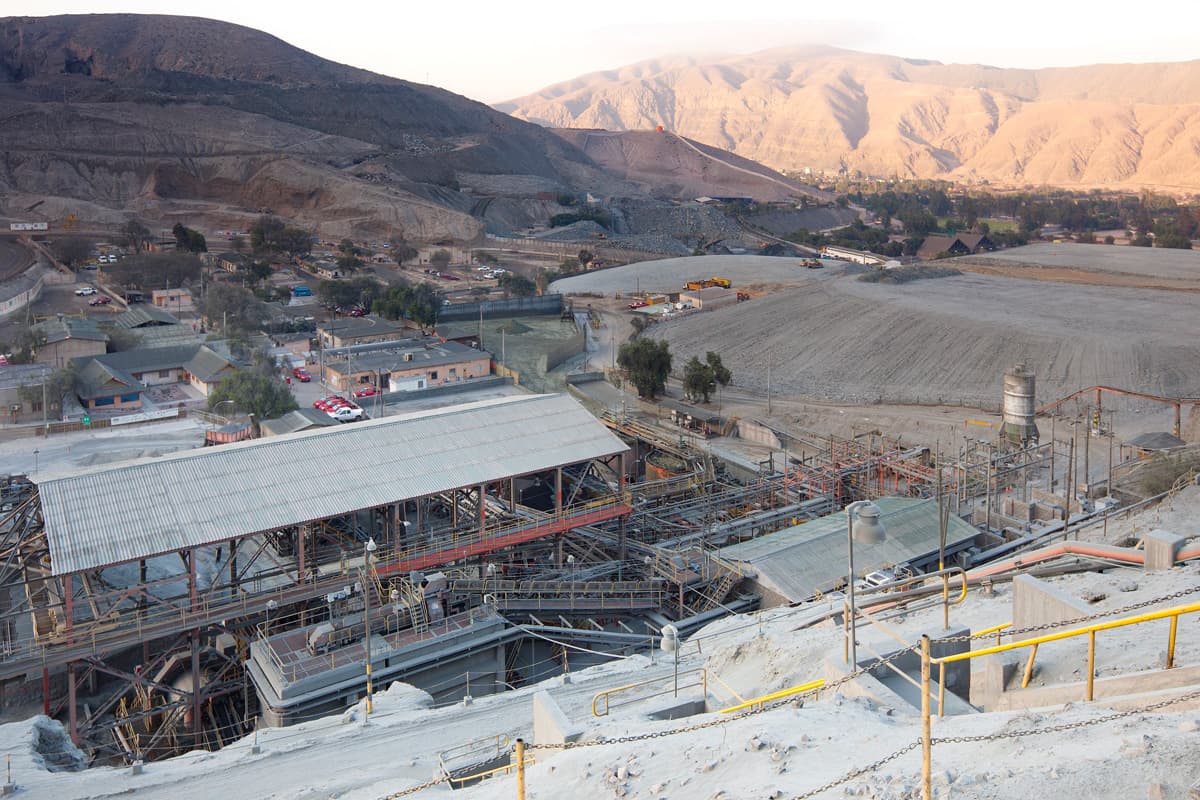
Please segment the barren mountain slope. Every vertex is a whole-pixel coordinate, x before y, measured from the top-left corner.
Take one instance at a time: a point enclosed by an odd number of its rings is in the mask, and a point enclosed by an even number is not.
[[[615,132],[600,130],[554,129],[555,133],[612,173],[637,184],[650,194],[666,198],[712,196],[748,196],[765,201],[793,198],[804,195],[823,201],[831,201],[833,196],[792,180],[757,163],[725,151],[666,132],[661,133],[642,131]]]
[[[980,65],[947,65],[819,47],[768,50],[748,56],[653,61],[581,77],[497,107],[521,118],[554,127],[598,127],[613,130],[650,129],[660,124],[684,136],[713,144],[780,170],[861,171],[869,175],[977,179],[1006,184],[1047,183],[1066,186],[1147,186],[1200,189],[1200,61],[1169,64],[1104,65],[1040,70],[999,69]]]
[[[213,224],[256,213],[263,207],[319,225],[330,234],[401,225],[414,236],[463,238],[474,234],[483,224],[469,214],[474,199],[454,191],[463,173],[521,177],[546,188],[570,189],[581,180],[603,183],[609,178],[578,151],[549,132],[443,90],[376,75],[320,59],[266,34],[226,23],[183,17],[127,15],[0,19],[0,151],[0,190],[6,199],[0,213],[17,216],[40,199],[42,214],[74,213],[82,220],[109,222],[131,210],[205,216]]]

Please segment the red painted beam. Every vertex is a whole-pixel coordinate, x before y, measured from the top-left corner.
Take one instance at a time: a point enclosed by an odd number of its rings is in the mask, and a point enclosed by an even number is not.
[[[459,546],[402,560],[393,564],[379,566],[377,570],[379,574],[405,573],[459,560],[566,531],[576,527],[593,524],[631,513],[631,508],[623,503],[598,509],[574,516],[525,528],[497,537],[487,537]]]

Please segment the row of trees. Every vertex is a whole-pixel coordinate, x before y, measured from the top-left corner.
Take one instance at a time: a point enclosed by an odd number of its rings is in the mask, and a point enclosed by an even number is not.
[[[371,307],[376,314],[392,320],[406,318],[418,324],[424,331],[435,325],[443,301],[439,293],[431,285],[424,283],[413,285],[402,283],[390,287],[384,295],[374,301]]]
[[[638,338],[632,342],[622,345],[618,352],[617,362],[637,390],[640,397],[653,399],[663,392],[672,366],[672,358],[667,341],[647,338]],[[718,386],[728,386],[732,379],[732,372],[724,366],[718,353],[708,351],[703,362],[694,355],[684,367],[683,386],[685,395],[690,401],[707,403]]]

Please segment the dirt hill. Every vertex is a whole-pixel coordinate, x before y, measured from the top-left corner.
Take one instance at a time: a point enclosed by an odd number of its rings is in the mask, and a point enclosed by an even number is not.
[[[661,125],[681,135],[718,146],[781,171],[862,172],[867,175],[980,180],[1009,185],[1048,184],[1075,187],[1111,186],[1193,190],[1200,188],[1200,63],[1130,64],[1030,70],[937,63],[821,47],[774,49],[745,56],[656,60],[580,77],[496,107],[518,117],[552,127],[646,130]]]
[[[189,17],[123,15],[0,19],[0,97],[6,112],[0,124],[5,163],[0,171],[1,214],[20,219],[37,203],[36,217],[52,221],[73,213],[83,222],[119,223],[132,211],[163,222],[178,217],[233,228],[263,208],[305,221],[331,235],[355,232],[382,235],[400,227],[416,239],[470,238],[485,222],[470,215],[476,199],[456,190],[479,176],[491,176],[493,193],[567,190],[582,184],[610,190],[619,185],[574,148],[547,131],[441,89],[377,75],[321,59],[260,32],[230,24]]]

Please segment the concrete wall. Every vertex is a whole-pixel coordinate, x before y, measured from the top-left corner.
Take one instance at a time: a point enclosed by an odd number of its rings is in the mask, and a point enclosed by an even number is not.
[[[1091,615],[1095,611],[1088,604],[1056,587],[1029,575],[1020,575],[1013,579],[1013,627],[1017,629],[1046,624],[1058,623]]]
[[[783,448],[777,435],[769,429],[752,421],[743,419],[737,422],[737,431],[739,438],[774,448]]]

